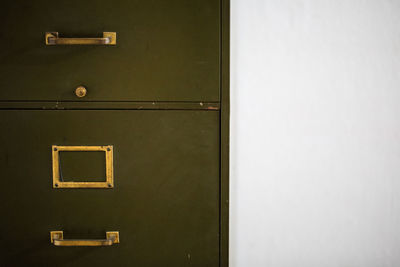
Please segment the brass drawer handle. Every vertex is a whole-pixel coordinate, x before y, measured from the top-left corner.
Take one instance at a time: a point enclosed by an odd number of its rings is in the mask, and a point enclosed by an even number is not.
[[[103,37],[101,38],[60,38],[58,32],[46,32],[45,37],[46,46],[47,45],[116,45],[116,32],[103,32]]]
[[[119,232],[117,231],[110,232],[106,232],[106,239],[102,239],[96,240],[97,239],[87,240],[80,240],[70,239],[64,240],[63,235],[63,231],[51,231],[50,233],[51,243],[55,245],[56,246],[110,246],[117,243],[120,243],[119,238]]]

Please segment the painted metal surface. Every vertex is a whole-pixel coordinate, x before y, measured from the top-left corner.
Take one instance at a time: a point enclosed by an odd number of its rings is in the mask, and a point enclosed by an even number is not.
[[[0,159],[3,184],[0,188],[1,236],[0,248],[1,254],[0,263],[4,266],[45,266],[50,262],[57,266],[93,266],[219,266],[219,155],[219,111],[82,111],[2,110],[0,114],[0,129],[8,129],[0,135],[1,150]],[[54,143],[65,145],[91,145],[113,143],[114,149],[114,189],[53,189],[52,182],[51,148]],[[92,248],[62,248],[51,245],[49,241],[49,231],[63,230],[68,239],[102,239],[107,230],[118,230],[122,241],[116,246]],[[90,172],[90,166],[80,172]]]
[[[30,1],[16,0],[3,3],[0,34],[5,41],[0,43],[0,128],[4,130],[0,134],[0,167],[3,171],[3,184],[0,188],[0,211],[5,219],[0,221],[0,266],[191,266],[228,267],[229,241],[229,0],[182,0],[160,1],[119,0],[111,1],[91,0],[87,1],[63,0],[51,3],[47,0]],[[94,146],[112,144],[114,148],[114,186],[108,189],[94,188],[53,188],[51,148],[55,144],[61,146]],[[118,33],[117,45],[46,46],[42,36],[47,32],[59,31],[63,38],[95,38],[110,30]],[[103,233],[114,228],[122,235],[119,245],[103,247],[57,247],[49,241],[49,231],[62,230],[68,241],[56,244],[109,244]],[[100,160],[69,171],[73,178],[75,173],[90,175],[102,167]],[[71,166],[79,157],[70,156],[60,168]],[[102,242],[89,243],[95,239]]]
[[[39,101],[80,101],[73,92],[78,85],[84,85],[90,93],[85,97],[85,101],[195,101],[210,102],[219,101],[220,5],[220,0],[153,0],[149,1],[137,0],[116,0],[112,1],[94,0],[60,0],[56,2],[48,0],[37,0],[33,2],[24,0],[3,1],[0,28],[0,37],[5,41],[0,42],[0,89],[0,100]],[[76,38],[97,37],[108,31],[116,32],[118,36],[117,44],[112,46],[84,45],[67,46],[45,45],[44,40],[45,32],[59,31],[65,37]]]
[[[222,0],[221,3],[222,4],[221,27],[222,32],[221,37],[221,89],[220,131],[220,204],[220,266],[225,267],[229,266],[229,149],[230,141],[229,137],[230,127],[230,0]]]

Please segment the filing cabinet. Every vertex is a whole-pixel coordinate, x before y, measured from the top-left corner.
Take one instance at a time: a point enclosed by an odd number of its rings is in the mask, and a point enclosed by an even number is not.
[[[52,1],[46,0],[30,1],[16,0],[3,3],[0,27],[0,150],[1,185],[0,190],[0,266],[228,266],[228,204],[229,90],[229,0],[147,0],[84,1],[68,0]]]

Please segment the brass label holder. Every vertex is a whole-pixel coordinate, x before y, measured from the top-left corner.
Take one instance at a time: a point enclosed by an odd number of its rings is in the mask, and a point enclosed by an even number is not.
[[[103,146],[62,146],[52,145],[52,158],[53,180],[53,188],[113,188],[114,186],[113,158],[113,145]],[[102,182],[76,182],[70,181],[66,182],[61,180],[60,175],[60,159],[59,152],[63,151],[101,151],[105,152],[106,166],[106,181]]]

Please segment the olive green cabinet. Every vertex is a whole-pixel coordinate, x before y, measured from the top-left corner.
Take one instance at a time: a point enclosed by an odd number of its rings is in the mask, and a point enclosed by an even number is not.
[[[228,212],[229,60],[229,2],[224,0],[151,0],[147,1],[125,0],[52,1],[46,0],[30,1],[14,0],[3,3],[0,21],[0,165],[1,175],[0,198],[0,266],[196,266],[207,267],[228,266]]]

